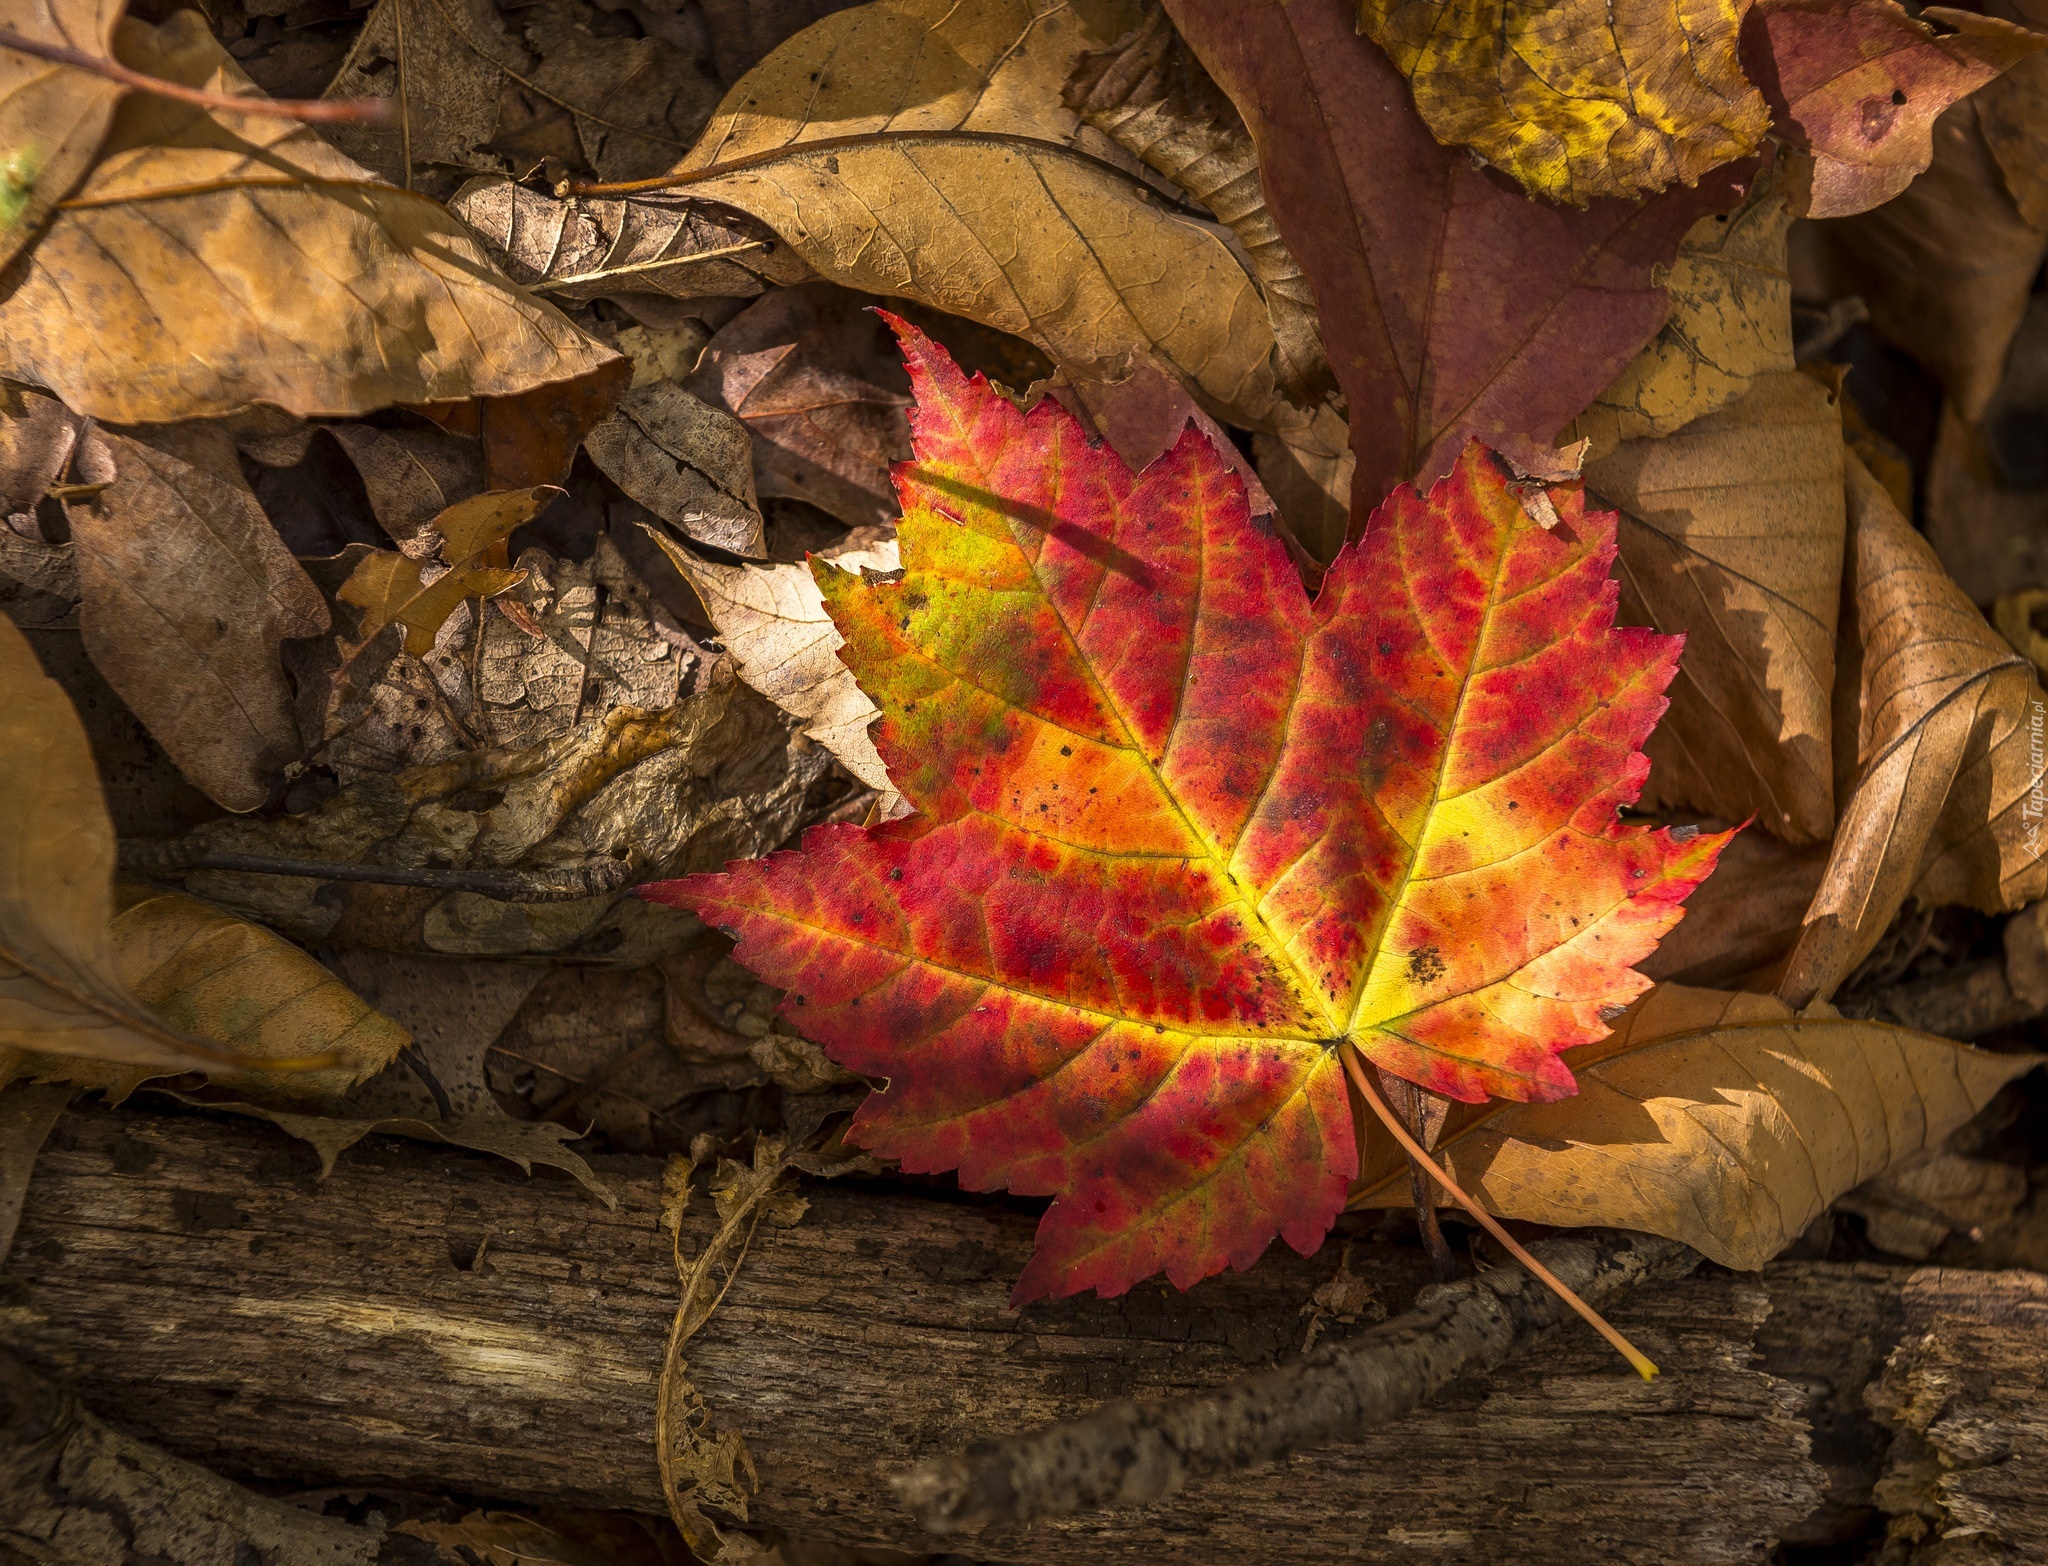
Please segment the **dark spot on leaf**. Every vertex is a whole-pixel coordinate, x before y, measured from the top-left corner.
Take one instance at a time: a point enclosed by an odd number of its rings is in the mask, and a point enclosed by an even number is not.
[[[1411,982],[1419,984],[1430,984],[1441,978],[1448,969],[1438,948],[1433,945],[1425,945],[1410,953],[1407,965],[1408,976]]]
[[[1068,757],[1074,754],[1070,745],[1062,745],[1060,749],[1060,755],[1064,757]]]
[[[902,867],[898,867],[893,867],[889,872],[889,879],[892,881],[901,881],[903,877]]]

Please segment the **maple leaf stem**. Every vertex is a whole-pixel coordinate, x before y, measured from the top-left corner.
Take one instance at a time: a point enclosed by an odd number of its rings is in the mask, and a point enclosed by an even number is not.
[[[390,105],[384,99],[319,100],[288,100],[212,93],[148,75],[109,59],[27,37],[10,28],[0,27],[0,48],[85,71],[130,88],[214,112],[230,112],[309,122],[340,123],[381,123],[390,117]]]
[[[1519,1262],[1606,1339],[1646,1381],[1655,1378],[1659,1368],[1510,1235],[1501,1224],[1457,1184],[1444,1169],[1401,1124],[1373,1084],[1355,1047],[1347,1044],[1343,1048],[1344,1065],[1355,1087],[1410,1158],[1424,1166],[1433,1178]]]

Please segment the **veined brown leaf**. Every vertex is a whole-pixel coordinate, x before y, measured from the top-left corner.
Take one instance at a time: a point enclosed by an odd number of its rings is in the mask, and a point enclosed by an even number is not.
[[[1759,1269],[1836,1199],[1908,1156],[1936,1145],[1986,1104],[1999,1087],[2040,1063],[2041,1056],[1997,1054],[1894,1026],[1841,1018],[1826,1007],[1798,1016],[1775,998],[1665,984],[1641,1000],[1606,1039],[1567,1053],[1580,1092],[1554,1103],[1453,1105],[1433,1151],[1461,1186],[1499,1216],[1563,1225],[1612,1225],[1681,1240],[1724,1266]],[[1412,1200],[1406,1156],[1376,1127],[1370,1127],[1353,1207],[1404,1206]]]
[[[1988,911],[2014,908],[2048,893],[2048,862],[2029,830],[2029,793],[2038,783],[2039,724],[2048,705],[2031,665],[1996,634],[1853,452],[1846,456],[1849,537],[1835,718],[1837,794],[1856,779],[1840,813],[1831,859],[1777,993],[1797,1008],[1828,997],[1880,937],[1909,891],[1929,904],[1963,903]]]
[[[95,169],[61,208],[0,306],[0,373],[50,387],[70,408],[113,423],[160,422],[219,415],[267,402],[304,416],[353,415],[391,404],[513,397],[622,364],[554,309],[515,289],[494,271],[475,239],[436,202],[382,185],[304,125],[274,118],[214,113],[138,94],[122,105]],[[118,34],[124,57],[138,69],[216,93],[253,94],[254,88],[189,10],[154,29],[129,20]]]
[[[628,391],[615,412],[589,432],[584,445],[594,463],[633,499],[691,539],[742,555],[759,556],[765,552],[763,522],[756,496],[751,443],[747,429],[730,414],[664,379]]]
[[[1687,635],[1686,652],[1669,692],[1671,708],[1645,747],[1652,761],[1644,808],[1693,807],[1736,822],[1755,814],[1768,831],[1795,844],[1826,840],[1834,825],[1831,712],[1844,533],[1843,450],[1839,410],[1824,386],[1800,372],[1784,371],[1759,376],[1744,396],[1660,439],[1630,440],[1586,468],[1588,488],[1621,510],[1619,571],[1624,619]]]
[[[174,1029],[153,1016],[121,979],[111,936],[115,839],[84,732],[62,689],[44,675],[24,634],[0,614],[0,798],[7,802],[0,814],[0,1078],[13,1077],[30,1054],[76,1057],[162,1071],[209,1069],[234,1061],[232,1050]]]
[[[0,267],[4,267],[32,238],[50,212],[87,171],[125,88],[103,76],[0,48]],[[44,0],[41,4],[11,7],[6,24],[33,41],[61,46],[98,58],[108,57],[125,0]]]

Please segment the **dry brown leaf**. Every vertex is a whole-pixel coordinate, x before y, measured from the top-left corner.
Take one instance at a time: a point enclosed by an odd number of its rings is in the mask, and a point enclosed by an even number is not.
[[[98,669],[191,781],[229,810],[253,811],[267,800],[283,767],[301,756],[302,745],[278,648],[283,639],[316,636],[328,628],[328,610],[314,584],[286,549],[242,477],[232,439],[219,425],[190,424],[120,433],[103,429],[92,434],[81,467],[109,487],[67,508],[79,565],[85,645]]]
[[[1926,538],[1969,599],[1980,603],[1991,602],[2017,583],[2048,583],[2048,488],[2008,488],[1985,428],[1966,421],[1952,400],[1944,404],[1925,478],[1923,515]]]
[[[1858,459],[1847,460],[1848,534],[1834,727],[1839,818],[1831,859],[1778,993],[1796,1007],[1827,997],[1878,940],[1909,892],[1928,905],[1965,903],[1989,912],[2016,907],[2048,892],[2048,860],[2042,859],[2039,809],[2028,802],[2039,786],[2039,738],[2048,703],[2029,663],[1992,630]]]
[[[587,166],[605,181],[629,181],[658,175],[690,147],[721,97],[722,86],[701,54],[658,36],[632,37],[601,31],[604,11],[581,0],[542,0],[513,12],[538,63],[528,72],[506,78],[494,147],[527,161],[552,155],[570,167]]]
[[[1954,1234],[1981,1241],[1986,1230],[1999,1228],[2013,1217],[2028,1194],[2027,1171],[2017,1166],[1962,1155],[1941,1147],[1902,1162],[1838,1201],[1835,1206],[1864,1220],[1868,1240],[1878,1249],[1924,1262]]]
[[[1841,425],[1836,405],[1820,382],[1794,371],[1762,375],[1744,396],[1661,440],[1630,440],[1585,470],[1589,489],[1621,510],[1619,571],[1623,619],[1687,635],[1684,657],[1669,692],[1671,708],[1645,747],[1652,763],[1644,808],[1692,807],[1739,822],[1754,813],[1768,831],[1795,843],[1828,838],[1834,819],[1830,711],[1844,531]]]
[[[908,378],[887,328],[867,308],[875,302],[822,281],[776,291],[744,309],[712,336],[688,385],[697,396],[731,410],[753,434],[753,480],[761,497],[802,499],[852,527],[891,522],[899,511],[890,466],[910,456],[907,410],[910,399]]]
[[[662,538],[657,540],[701,599],[743,680],[803,724],[803,732],[837,759],[857,779],[880,794],[879,812],[886,817],[900,812],[900,801],[867,729],[879,712],[836,654],[843,640],[830,618],[810,565],[728,565],[703,559]],[[857,539],[817,557],[823,569],[888,572],[900,567],[892,536],[879,544]]]
[[[1840,1196],[1942,1140],[1982,1109],[1999,1087],[2038,1064],[2040,1056],[1997,1054],[1894,1026],[1841,1018],[1826,1007],[1799,1017],[1774,998],[1664,984],[1636,1004],[1607,1039],[1566,1053],[1580,1084],[1577,1096],[1540,1104],[1454,1105],[1434,1151],[1461,1185],[1499,1216],[1563,1225],[1609,1225],[1677,1238],[1727,1267],[1759,1269]],[[1356,1206],[1405,1206],[1411,1199],[1406,1156],[1382,1133],[1367,1141]]]
[[[2034,902],[2009,920],[2003,933],[2005,976],[2015,996],[2038,1010],[2048,1011],[2048,902]]]
[[[477,444],[432,427],[385,428],[352,422],[326,426],[357,469],[377,520],[409,557],[424,560],[438,551],[438,540],[430,524],[452,504],[484,490],[483,456]]]
[[[119,979],[112,936],[115,839],[83,729],[61,687],[44,675],[25,636],[0,614],[0,796],[7,804],[0,812],[0,1077],[12,1078],[30,1052],[173,1071],[211,1067],[232,1059],[231,1051],[175,1031],[154,1017]]]
[[[0,575],[33,591],[45,606],[32,611],[17,593],[6,607],[20,625],[52,623],[49,611],[61,603],[74,612],[80,593],[74,547],[63,531],[47,525],[60,508],[47,497],[72,463],[85,422],[53,398],[32,388],[0,381]]]
[[[1348,422],[1326,403],[1317,409],[1307,429],[1291,429],[1285,434],[1256,433],[1253,442],[1254,461],[1262,483],[1276,503],[1290,531],[1315,559],[1325,564],[1332,560],[1348,534],[1356,458],[1350,446]]]
[[[272,932],[181,894],[124,885],[119,894],[126,905],[111,926],[117,975],[164,1024],[225,1047],[235,1064],[207,1067],[209,1085],[227,1091],[278,1094],[294,1100],[338,1095],[385,1068],[411,1040],[405,1029],[375,1010],[303,951]],[[26,1069],[42,1079],[56,1078],[121,1100],[163,1068],[32,1055]],[[266,1070],[262,1062],[318,1054],[329,1062],[312,1070]]]
[[[1062,100],[1062,89],[1084,50],[1105,48],[1137,25],[1143,13],[1137,0],[985,0],[969,6],[950,0],[875,0],[820,21],[782,44],[734,86],[676,172],[696,171],[827,139],[941,132],[991,133],[1067,145],[1080,144],[1080,122]]]
[[[470,180],[451,197],[450,208],[477,235],[498,265],[518,283],[571,300],[607,295],[657,294],[678,298],[753,297],[768,287],[803,283],[817,275],[772,229],[741,212],[708,203],[662,197],[560,200],[502,178]]]
[[[404,651],[416,659],[428,653],[455,610],[471,600],[489,600],[524,581],[524,571],[482,564],[482,557],[562,492],[546,485],[519,490],[489,491],[458,502],[436,515],[415,537],[415,545],[430,540],[447,569],[434,572],[418,558],[402,552],[376,551],[364,554],[336,595],[364,612],[358,640],[366,643],[394,621],[405,626]]]
[[[595,464],[629,496],[692,540],[748,557],[765,553],[764,526],[756,496],[752,446],[747,429],[727,413],[668,381],[655,381],[626,392],[615,412],[586,435],[585,446]]]
[[[500,97],[507,71],[530,73],[533,61],[506,31],[497,9],[488,0],[379,0],[323,94],[326,99],[399,99],[398,110],[386,123],[367,125],[337,124],[325,133],[345,154],[393,185],[412,189],[423,166],[498,167],[498,160],[485,150],[497,129]]]
[[[34,1168],[43,1145],[73,1096],[73,1088],[62,1084],[16,1083],[0,1087],[0,1264],[4,1264],[15,1236]]]
[[[1816,225],[1830,296],[1861,295],[1874,328],[1937,374],[1966,420],[1980,417],[1996,392],[2009,346],[2023,317],[2048,244],[2048,219],[2032,223],[2020,215],[1981,129],[1976,97],[1955,104],[1935,123],[1933,164],[1900,195],[1872,211]]]
[[[1140,26],[1109,49],[1083,55],[1065,91],[1065,101],[1085,122],[1209,208],[1238,237],[1264,295],[1275,335],[1275,373],[1282,391],[1299,407],[1319,402],[1335,389],[1312,294],[1266,206],[1254,147],[1238,111],[1182,42],[1163,10],[1153,7]]]
[[[1439,142],[1464,147],[1515,177],[1530,192],[1581,207],[1596,196],[1642,196],[1676,182],[1692,183],[1709,170],[1755,151],[1770,126],[1770,110],[1743,73],[1738,54],[1740,21],[1747,6],[1732,0],[1563,0],[1541,5],[1517,0],[1360,0],[1360,30],[1378,42],[1413,86],[1416,107]]]
[[[1622,440],[1666,435],[1740,395],[1760,375],[1794,368],[1787,235],[1792,216],[1781,162],[1760,173],[1743,203],[1730,213],[1703,217],[1686,236],[1664,284],[1671,300],[1671,318],[1644,350],[1567,430],[1562,440],[1591,439],[1591,456],[1600,456]]]
[[[1826,843],[1793,846],[1759,831],[1740,832],[1723,851],[1715,872],[1688,897],[1684,918],[1637,967],[1651,979],[1705,987],[1767,991],[1776,984],[1782,964],[1801,931],[1804,916],[1823,875],[1829,852]],[[1711,818],[1695,823],[1703,830],[1721,830],[1734,823]]]
[[[160,422],[224,414],[267,402],[304,416],[353,415],[393,403],[515,396],[625,365],[552,308],[511,287],[491,266],[474,238],[437,203],[383,186],[307,127],[284,119],[207,112],[138,94],[122,105],[96,167],[54,219],[0,307],[0,372],[49,387],[72,409],[113,422]],[[219,94],[255,91],[192,11],[179,12],[157,29],[129,20],[119,32],[124,56],[139,69]]]
[[[57,202],[69,193],[90,166],[125,88],[103,76],[0,48],[0,267],[4,267],[34,236]],[[64,47],[95,58],[108,58],[124,0],[42,0],[10,8],[6,24],[29,40]]]
[[[2036,228],[2048,229],[2048,56],[2038,54],[2021,60],[1974,95],[1980,128],[2024,220]],[[2048,0],[1995,0],[1983,10],[2041,33],[2048,33]]]

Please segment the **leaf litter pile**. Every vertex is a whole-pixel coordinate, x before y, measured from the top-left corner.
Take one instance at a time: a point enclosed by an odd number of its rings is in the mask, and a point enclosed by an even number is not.
[[[16,0],[0,16],[0,1106],[14,1206],[56,1095],[263,1118],[334,1163],[375,1132],[444,1142],[564,1171],[610,1202],[590,1152],[734,1157],[1050,1200],[1013,1301],[1201,1279],[1339,1233],[1425,1247],[1444,1281],[1560,1227],[1635,1230],[1745,1270],[1785,1253],[2048,1267],[2037,1056],[2048,978],[2042,727],[2048,620],[2048,12],[2030,0],[1910,14],[1890,0],[1514,7],[1463,0],[646,0],[227,0],[211,7]]]

